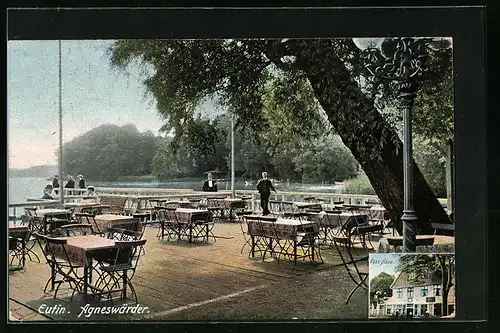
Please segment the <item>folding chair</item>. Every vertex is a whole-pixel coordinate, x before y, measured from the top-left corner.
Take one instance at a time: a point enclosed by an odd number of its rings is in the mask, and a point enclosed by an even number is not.
[[[303,224],[303,216],[299,216],[298,219],[300,223],[300,227],[297,233],[297,239],[294,240],[294,264],[297,261],[297,257],[308,258],[312,263],[316,263],[315,256],[319,259],[322,264],[324,262],[320,252],[320,247],[316,246],[319,234],[319,229],[317,223],[308,223],[307,225]],[[297,256],[297,249],[299,248],[302,250],[303,254],[302,256]]]
[[[212,237],[216,243],[216,238],[213,233],[213,229],[215,225],[211,211],[205,214],[199,214],[195,215],[191,223],[193,223],[192,229],[192,233],[190,238],[195,240],[201,238],[207,242],[209,241],[209,237]]]
[[[90,224],[78,223],[76,224],[70,224],[61,226],[61,229],[65,235],[69,237],[73,236],[88,235],[92,235],[94,234],[94,230],[92,225]]]
[[[92,234],[97,235],[99,235],[103,237],[105,236],[105,232],[100,228],[95,219],[96,214],[86,213],[76,213],[74,214],[76,221],[80,224],[86,224],[91,225],[92,229]]]
[[[159,237],[157,238],[165,239],[165,236],[167,236],[167,242],[174,236],[180,237],[179,230],[179,224],[177,220],[176,211],[175,213],[176,208],[172,207],[155,207],[157,214],[158,221],[160,222]]]
[[[362,258],[358,259],[354,259],[352,252],[351,241],[348,237],[342,236],[333,236],[333,242],[338,253],[341,258],[343,265],[347,271],[348,275],[356,285],[352,290],[348,296],[346,300],[346,306],[349,302],[349,301],[356,290],[360,287],[365,290],[368,290],[367,280],[368,276],[368,254],[366,253]],[[358,264],[359,261],[363,261],[366,260],[367,265],[360,267]],[[347,252],[347,258],[344,252]]]
[[[122,299],[127,299],[127,290],[129,287],[137,304],[138,298],[132,282],[142,252],[141,250],[147,241],[145,239],[130,241],[119,241],[115,242],[116,251],[109,251],[109,257],[99,261],[99,269],[101,273],[95,283],[95,288],[98,290],[101,297],[107,295],[108,299],[113,300],[113,295],[119,293]]]
[[[244,216],[248,228],[247,235],[250,236],[250,242],[249,244],[251,248],[248,256],[254,258],[256,253],[263,253],[269,248],[269,243],[266,237],[266,233],[263,227],[262,222],[257,216]]]
[[[17,259],[17,266],[21,268],[25,266],[25,258],[24,256],[25,252],[23,248],[22,241],[20,238],[10,235],[9,234],[8,253],[8,254],[10,258],[9,262],[9,266],[13,265],[15,259],[16,261]]]
[[[79,274],[78,269],[83,267],[82,264],[74,262],[66,249],[67,239],[47,237],[39,234],[34,234],[45,257],[47,262],[51,268],[51,275],[45,286],[44,291],[45,293],[50,283],[52,291],[57,284],[54,294],[55,299],[61,285],[67,283],[73,291],[70,299],[72,299],[76,291],[83,292],[83,287],[85,276]]]

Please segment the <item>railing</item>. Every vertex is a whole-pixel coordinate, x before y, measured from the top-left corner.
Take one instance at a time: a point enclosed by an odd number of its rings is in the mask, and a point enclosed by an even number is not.
[[[139,188],[112,188],[98,187],[95,192],[100,196],[118,196],[127,198],[125,205],[127,211],[132,212],[138,210],[146,210],[152,207],[150,199],[183,200],[188,198],[205,197],[213,195],[230,196],[232,191],[223,190],[216,192],[201,192],[190,189]],[[347,204],[360,204],[362,205],[380,201],[376,195],[348,194],[339,193],[307,192],[279,191],[277,194],[273,193],[270,198],[272,200],[291,201],[295,202],[304,201],[304,197],[311,197],[322,202],[322,204],[332,207],[334,202],[341,201]],[[259,196],[257,190],[236,190],[236,195],[249,197],[250,209],[257,212],[260,211]],[[15,204],[9,204],[9,208],[14,208],[14,217],[16,207],[43,206],[55,205],[59,204],[59,200],[44,200],[32,198],[27,198],[30,202]],[[86,198],[85,196],[69,195],[65,197],[65,202],[69,202]],[[438,198],[439,202],[446,208],[446,199]]]

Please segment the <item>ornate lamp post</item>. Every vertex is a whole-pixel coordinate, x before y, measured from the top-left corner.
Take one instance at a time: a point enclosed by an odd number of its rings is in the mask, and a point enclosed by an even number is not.
[[[372,81],[378,82],[385,80],[391,82],[398,94],[399,108],[403,115],[403,163],[404,185],[404,208],[402,217],[403,225],[403,246],[405,252],[416,252],[417,217],[414,210],[413,199],[413,187],[412,142],[411,114],[419,81],[425,78],[427,71],[428,48],[435,50],[445,49],[451,47],[451,41],[445,38],[405,38],[354,38],[353,43],[362,50],[361,55]]]

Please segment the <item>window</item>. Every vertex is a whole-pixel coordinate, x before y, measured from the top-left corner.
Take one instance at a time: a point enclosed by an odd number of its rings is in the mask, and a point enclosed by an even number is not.
[[[397,291],[397,298],[402,298],[403,296],[403,290],[402,288],[398,288]]]
[[[414,288],[412,287],[408,287],[407,290],[407,295],[408,293],[407,297],[409,298],[413,298]]]
[[[420,314],[421,316],[425,316],[428,309],[427,306],[427,304],[422,304],[420,307]]]
[[[441,286],[439,285],[434,285],[434,295],[436,296],[440,296],[440,294]]]
[[[391,315],[391,309],[389,306],[386,310],[386,314],[389,315]]]
[[[428,294],[428,286],[422,286],[421,289],[421,296],[427,296]]]

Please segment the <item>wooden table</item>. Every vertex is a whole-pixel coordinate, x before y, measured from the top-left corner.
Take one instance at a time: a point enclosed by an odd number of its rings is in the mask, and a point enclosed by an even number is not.
[[[50,225],[49,231],[54,231],[54,225],[56,222],[60,222],[60,225],[69,224],[71,220],[71,211],[67,209],[54,209],[48,208],[50,209],[38,209],[35,211],[35,215],[43,217],[43,230],[46,235],[47,231],[47,225]]]
[[[250,219],[247,219],[248,227],[248,233],[251,237],[251,253],[252,257],[255,257],[255,248],[256,244],[255,237],[262,237],[269,238],[269,248],[273,254],[272,240],[276,238],[278,242],[283,240],[293,242],[293,253],[294,263],[297,263],[297,246],[303,240],[301,233],[310,235],[318,232],[318,224],[313,221],[303,221],[295,219],[278,218],[275,220],[269,219],[269,216],[249,215]],[[312,256],[312,260],[314,260],[314,243],[313,241]],[[287,250],[283,254],[288,255]]]
[[[321,203],[307,202],[294,202],[294,204],[299,210],[310,209],[320,209],[322,208]]]
[[[416,235],[417,243],[416,252],[423,252],[446,253],[455,253],[455,241],[454,237],[450,236],[436,235]],[[402,245],[403,236],[385,236],[379,240],[379,245],[378,252],[388,253],[393,252],[403,252]],[[423,245],[418,245],[419,240],[428,239],[433,237],[433,244],[425,246]],[[389,238],[391,243],[395,242],[398,244],[395,249],[394,246],[389,244]]]
[[[184,227],[189,229],[189,242],[192,242],[193,233],[193,229],[196,225],[196,221],[206,221],[209,216],[210,212],[206,209],[181,208],[177,208],[175,211],[176,219],[180,227]],[[208,229],[208,223],[206,227]],[[179,236],[180,238],[180,233]]]
[[[222,218],[224,218],[226,214],[224,213],[228,210],[229,210],[229,214],[228,216],[231,221],[233,218],[233,210],[236,209],[244,208],[246,204],[245,200],[241,198],[207,198],[207,206],[210,207],[217,207],[221,209]]]
[[[95,221],[99,230],[104,231],[111,227],[120,227],[126,229],[135,230],[139,230],[140,223],[137,219],[132,216],[125,215],[107,214],[95,215]]]
[[[21,259],[20,261],[21,265],[19,266],[10,266],[9,264],[9,271],[12,271],[22,269],[25,265],[26,246],[26,242],[28,237],[29,229],[27,225],[17,225],[13,223],[9,223],[9,237],[12,237],[16,239],[16,244],[18,240],[21,240]]]
[[[84,273],[84,285],[83,292],[86,297],[88,294],[88,287],[92,280],[92,273],[91,275],[93,257],[96,252],[116,247],[115,246],[115,241],[113,240],[95,235],[81,235],[83,236],[64,237],[60,237],[67,240],[66,251],[72,263],[83,265]],[[53,251],[56,256],[62,259],[68,259],[64,257],[64,251],[62,246],[53,247]],[[53,284],[52,288],[54,288]]]
[[[88,201],[90,202],[80,202],[66,203],[65,206],[66,207],[73,210],[74,213],[76,209],[77,212],[81,212],[84,209],[95,208],[100,206],[100,204],[96,202],[92,202]]]

